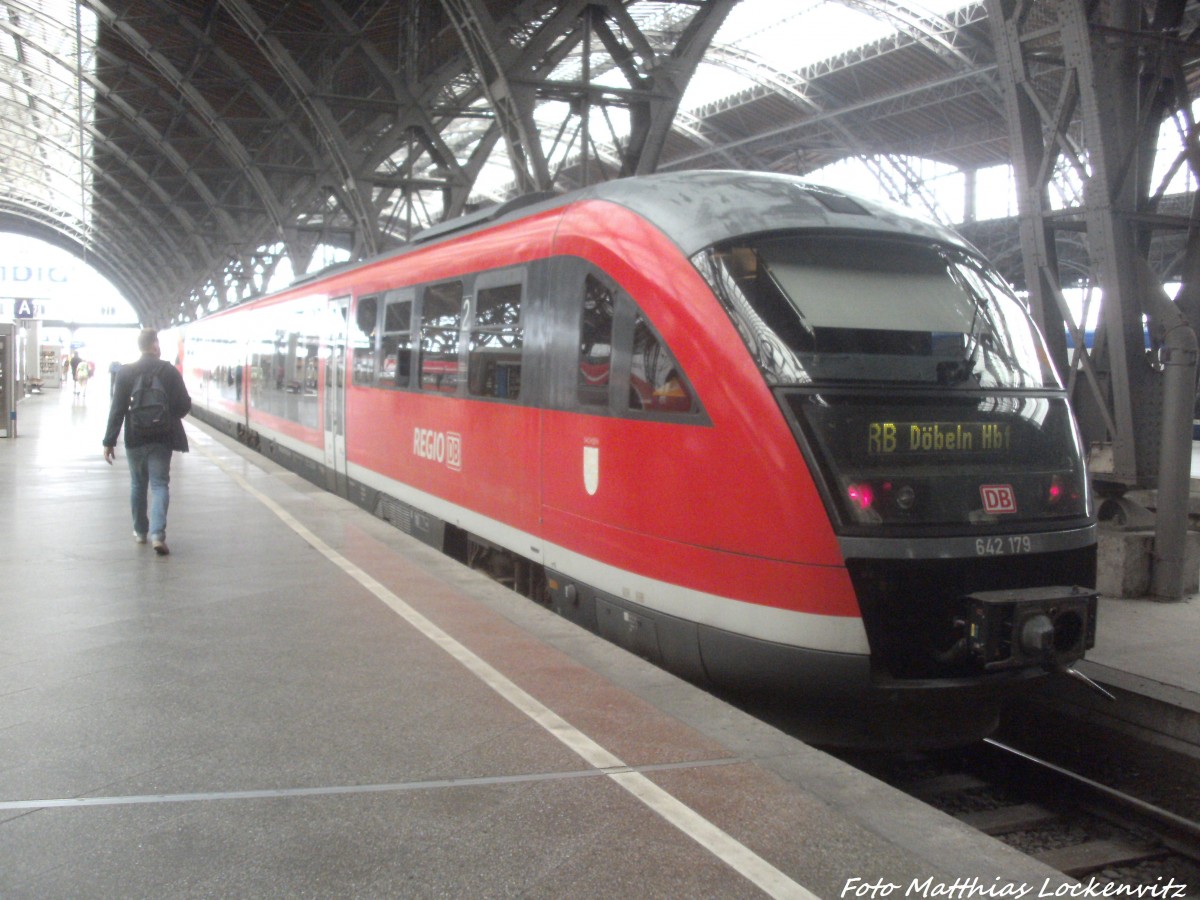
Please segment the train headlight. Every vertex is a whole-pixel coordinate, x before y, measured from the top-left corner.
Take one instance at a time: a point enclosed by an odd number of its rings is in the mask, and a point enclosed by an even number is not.
[[[1045,508],[1048,510],[1072,512],[1082,507],[1083,496],[1078,484],[1074,479],[1056,473],[1051,476],[1045,488]]]
[[[862,483],[860,484],[853,484],[848,487],[847,493],[853,505],[857,508],[863,510],[869,510],[874,504],[875,497],[874,490],[869,483]]]
[[[918,493],[912,484],[899,484],[889,479],[852,482],[846,485],[846,496],[849,501],[849,508],[856,522],[860,524],[879,524],[887,520],[897,519],[897,514],[904,514],[904,519],[918,504]]]
[[[1056,503],[1061,499],[1064,492],[1064,487],[1060,476],[1056,475],[1052,477],[1047,493],[1047,500],[1050,505]]]
[[[877,488],[871,482],[857,482],[846,485],[846,495],[849,501],[849,508],[854,520],[861,524],[876,525],[882,523],[882,517],[876,507],[878,496]]]

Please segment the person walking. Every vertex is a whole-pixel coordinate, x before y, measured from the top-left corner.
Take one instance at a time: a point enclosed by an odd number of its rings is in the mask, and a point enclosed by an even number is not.
[[[90,375],[90,365],[87,360],[80,358],[75,368],[75,383],[76,387],[75,392],[83,397],[86,397],[88,383]]]
[[[77,349],[71,355],[69,362],[71,378],[73,383],[73,393],[79,394],[79,386],[77,376],[78,366],[82,361]]]
[[[142,355],[137,362],[121,366],[117,374],[103,447],[103,460],[112,465],[117,440],[124,426],[124,443],[131,476],[131,507],[135,540],[142,545],[149,538],[156,553],[162,557],[169,554],[166,538],[170,466],[173,451],[188,452],[189,446],[181,419],[191,410],[191,400],[178,369],[162,360],[157,330],[146,328],[139,333],[138,346]]]

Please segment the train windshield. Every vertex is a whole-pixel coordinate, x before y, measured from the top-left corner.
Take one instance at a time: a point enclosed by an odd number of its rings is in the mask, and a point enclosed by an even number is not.
[[[1023,306],[994,272],[964,251],[926,241],[846,234],[807,234],[735,239],[702,251],[692,259],[726,308],[769,383],[779,385],[863,382],[987,389],[1058,388],[1059,383],[1039,335]]]

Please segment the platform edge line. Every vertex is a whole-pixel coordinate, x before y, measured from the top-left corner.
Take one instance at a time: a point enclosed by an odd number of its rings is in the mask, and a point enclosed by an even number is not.
[[[267,508],[306,542],[478,677],[511,704],[591,765],[600,769],[627,769],[627,764],[525,691],[460,642],[423,615],[364,570],[326,543],[275,500],[253,486],[245,477],[229,468],[215,455],[203,450],[199,451]],[[814,900],[818,897],[706,818],[637,771],[606,772],[607,777],[672,826],[772,897]]]

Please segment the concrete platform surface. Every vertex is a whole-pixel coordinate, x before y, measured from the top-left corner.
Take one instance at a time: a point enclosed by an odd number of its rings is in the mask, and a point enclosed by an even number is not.
[[[1112,699],[1106,698],[1076,682],[1061,676],[1052,681],[1044,695],[1046,700],[1068,715],[1094,720],[1160,743],[1189,756],[1200,758],[1200,655],[1195,647],[1200,634],[1200,598],[1192,594],[1177,602],[1158,602],[1151,599],[1100,599],[1097,620],[1097,644],[1075,668],[1110,692]]]
[[[1096,675],[1103,669],[1139,677],[1194,696],[1200,688],[1200,652],[1196,649],[1200,636],[1200,596],[1189,595],[1176,602],[1159,602],[1149,599],[1118,599],[1101,597],[1097,617],[1097,643],[1081,666]]]
[[[1076,682],[1058,678],[1047,692],[1047,697],[1065,711],[1127,727],[1143,737],[1160,738],[1163,743],[1189,755],[1200,756],[1200,654],[1195,646],[1200,635],[1200,594],[1187,594],[1178,601],[1164,602],[1151,597],[1118,598],[1101,596],[1098,608],[1096,645],[1075,668],[1115,694],[1116,702],[1109,701]],[[1193,441],[1190,503],[1193,520],[1200,515],[1200,441]]]
[[[868,883],[938,886],[1063,883],[1054,872],[742,713],[568,623],[224,438],[189,422],[193,453],[174,456],[167,558],[132,540],[123,449],[112,469],[100,458],[106,398],[99,380],[85,401],[54,391],[21,402],[17,438],[0,442],[0,562],[0,897],[357,897],[841,897]]]

